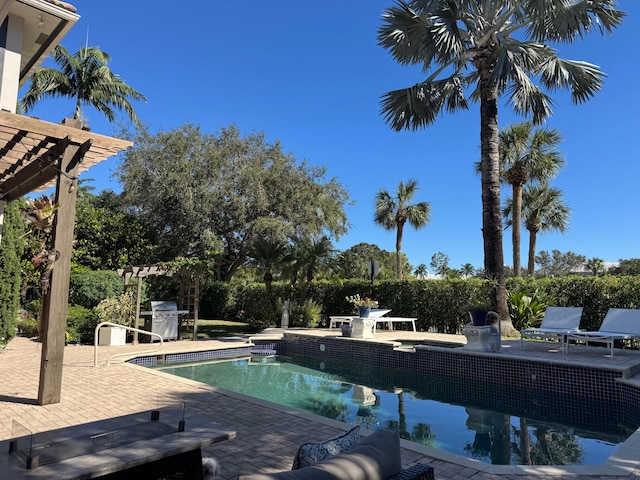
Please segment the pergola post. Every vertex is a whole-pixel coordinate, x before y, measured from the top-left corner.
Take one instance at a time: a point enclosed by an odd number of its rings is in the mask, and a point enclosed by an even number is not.
[[[0,244],[2,243],[2,239],[4,220],[4,213],[6,202],[7,201],[1,200],[0,201]]]
[[[43,299],[41,319],[42,345],[38,403],[44,405],[60,402],[61,393],[63,361],[66,333],[66,323],[69,289],[71,258],[76,204],[78,167],[82,159],[83,151],[81,146],[72,144],[66,148],[60,162],[56,182],[56,201],[59,207],[56,213],[53,227],[51,248],[59,255],[51,272],[49,287]]]

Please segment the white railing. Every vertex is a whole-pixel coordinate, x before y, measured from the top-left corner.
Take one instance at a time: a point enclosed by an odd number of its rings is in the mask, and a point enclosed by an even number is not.
[[[136,355],[152,353],[160,350],[163,344],[163,340],[162,336],[156,333],[136,328],[110,322],[102,322],[97,325],[94,332],[94,367],[98,366],[98,333],[100,328],[104,326],[120,327],[127,330],[149,335],[159,338],[160,342],[157,348],[150,350],[122,353],[113,355],[107,360],[106,365],[109,365],[112,359],[121,356],[136,356]]]

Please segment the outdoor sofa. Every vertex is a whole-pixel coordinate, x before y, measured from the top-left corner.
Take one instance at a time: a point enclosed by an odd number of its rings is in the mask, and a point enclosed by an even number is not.
[[[296,457],[293,470],[284,472],[246,475],[240,476],[237,480],[434,480],[433,468],[425,464],[417,464],[402,470],[401,459],[400,440],[398,435],[390,430],[378,429],[360,440],[359,427],[354,427],[343,435],[321,442],[301,446]],[[318,456],[325,457],[316,463],[312,463]],[[309,461],[309,456],[315,458]]]

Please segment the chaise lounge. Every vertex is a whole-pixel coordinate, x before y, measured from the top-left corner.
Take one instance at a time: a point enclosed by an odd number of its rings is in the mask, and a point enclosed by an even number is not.
[[[583,307],[556,307],[550,306],[546,308],[544,317],[540,327],[523,329],[520,333],[521,337],[520,348],[522,348],[524,340],[538,339],[547,340],[561,341],[563,353],[567,354],[568,344],[568,334],[578,332],[583,310]]]
[[[569,340],[588,343],[601,343],[606,344],[609,349],[611,358],[614,356],[614,346],[616,340],[625,340],[640,339],[640,309],[609,308],[603,322],[598,331],[580,331],[569,333],[567,340],[567,350]]]

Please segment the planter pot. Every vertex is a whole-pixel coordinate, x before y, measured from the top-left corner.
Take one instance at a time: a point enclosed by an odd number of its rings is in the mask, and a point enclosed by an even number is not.
[[[474,326],[485,326],[488,312],[487,310],[470,310],[469,313],[471,317]]]
[[[119,346],[126,345],[126,339],[127,329],[120,327],[116,327],[106,326],[99,329],[98,336],[98,345],[103,346]]]
[[[352,329],[351,325],[347,324],[342,324],[341,326],[342,336],[345,337],[351,337],[352,333]]]
[[[360,318],[368,318],[371,312],[371,307],[358,307],[359,314]]]

